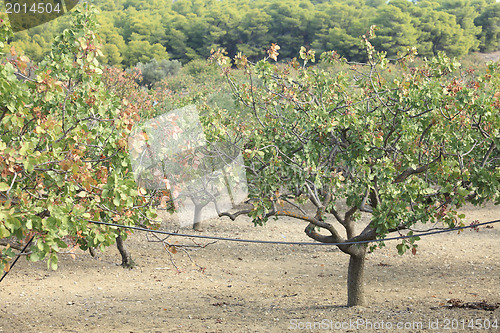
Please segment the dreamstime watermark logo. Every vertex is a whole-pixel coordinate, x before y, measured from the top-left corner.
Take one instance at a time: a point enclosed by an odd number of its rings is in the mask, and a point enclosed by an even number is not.
[[[239,149],[230,143],[208,142],[199,119],[198,111],[194,105],[167,112],[136,127],[129,137],[129,153],[136,182],[143,188],[157,190],[163,193],[160,205],[166,207],[166,201],[173,203],[179,218],[182,227],[192,225],[217,216],[222,212],[226,212],[247,198],[247,185],[243,157]]]
[[[79,0],[4,0],[5,10],[11,24],[13,32],[16,32],[32,28],[55,19],[70,11],[78,4]]]

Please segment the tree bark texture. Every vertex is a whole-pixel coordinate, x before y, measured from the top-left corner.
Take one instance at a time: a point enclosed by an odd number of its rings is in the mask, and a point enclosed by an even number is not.
[[[347,284],[348,290],[348,306],[357,306],[365,304],[364,295],[364,269],[366,250],[364,247],[360,252],[361,253],[351,254],[349,263]]]
[[[122,259],[122,263],[121,265],[125,268],[132,268],[136,265],[132,258],[126,247],[122,238],[120,234],[116,237],[116,241],[117,247],[121,255]]]
[[[202,208],[205,206],[200,204],[195,204],[195,209],[193,221],[193,229],[196,231],[203,231],[203,229],[201,225],[201,220]]]

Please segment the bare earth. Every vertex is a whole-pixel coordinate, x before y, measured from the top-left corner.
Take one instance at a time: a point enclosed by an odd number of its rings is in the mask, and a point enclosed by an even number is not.
[[[417,254],[399,256],[395,248],[396,242],[388,242],[387,247],[368,255],[365,274],[367,307],[346,308],[346,277],[348,256],[329,246],[263,245],[219,241],[204,248],[189,252],[196,265],[181,251],[174,255],[175,264],[183,271],[178,273],[160,243],[148,242],[142,233],[132,234],[127,242],[138,266],[130,271],[119,266],[120,258],[114,247],[101,254],[99,259],[93,259],[88,253],[78,252],[75,260],[69,255],[62,255],[58,271],[48,271],[45,263],[30,263],[22,259],[0,285],[0,332],[295,332],[302,328],[307,332],[475,332],[479,331],[500,332],[494,325],[495,320],[500,328],[500,308],[492,311],[443,306],[451,299],[472,302],[500,303],[500,224],[493,224],[494,228],[481,228],[479,232],[471,231],[434,235],[421,239]],[[274,240],[309,241],[303,232],[305,224],[287,219],[271,221],[264,227],[254,227],[248,219],[236,220],[221,219],[208,221],[206,235]],[[500,207],[489,205],[479,209],[465,208],[469,221],[477,219],[482,222],[500,218]],[[478,330],[479,324],[489,325],[489,330]],[[171,231],[175,226],[171,223],[164,228]],[[475,320],[476,329],[468,327]]]
[[[500,60],[500,51],[495,51],[497,52],[485,53],[477,53],[477,55],[478,55],[486,61],[486,62],[491,61],[496,61]]]

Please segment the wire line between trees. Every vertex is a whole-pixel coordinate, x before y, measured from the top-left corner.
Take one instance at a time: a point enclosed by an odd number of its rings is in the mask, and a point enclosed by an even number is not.
[[[406,239],[431,235],[468,229],[475,228],[500,222],[500,219],[496,220],[452,228],[443,229],[409,235],[379,239],[359,241],[348,241],[340,243],[330,243],[308,242],[297,242],[281,241],[259,240],[245,239],[222,237],[201,235],[185,234],[151,229],[135,226],[130,226],[105,222],[99,221],[88,220],[88,222],[93,224],[110,226],[119,228],[136,230],[145,232],[189,238],[196,238],[214,240],[263,244],[286,245],[304,245],[309,246],[330,245],[348,245],[363,244],[389,241]]]

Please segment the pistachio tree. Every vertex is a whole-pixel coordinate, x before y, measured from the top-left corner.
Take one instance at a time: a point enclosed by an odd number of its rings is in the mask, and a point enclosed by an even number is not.
[[[29,59],[12,48],[9,57],[10,61],[3,60],[0,67],[0,238],[5,247],[0,248],[0,262],[4,271],[9,269],[9,263],[16,253],[9,244],[24,243],[33,238],[27,257],[33,261],[48,258],[48,265],[55,269],[57,265],[57,254],[62,249],[73,246],[85,249],[92,247],[103,248],[114,243],[118,236],[126,239],[126,233],[120,233],[116,228],[88,223],[95,220],[129,225],[140,223],[154,217],[149,194],[143,189],[138,188],[132,175],[128,156],[127,139],[134,123],[140,119],[137,108],[124,108],[125,101],[121,101],[109,93],[101,79],[102,69],[97,58],[102,55],[97,45],[95,10],[85,4],[75,10],[71,27],[55,38],[51,53],[41,62],[33,75],[27,74]],[[0,23],[0,47],[4,58],[7,46],[5,42],[11,34],[9,23],[3,19]]]
[[[416,252],[418,237],[413,235],[416,223],[432,223],[433,227],[456,227],[464,224],[463,215],[456,212],[467,200],[477,205],[493,199],[499,204],[500,156],[500,63],[492,63],[486,76],[478,76],[462,70],[459,63],[442,53],[435,57],[411,62],[417,51],[413,47],[389,60],[384,52],[377,52],[371,42],[377,29],[373,27],[362,39],[367,53],[367,63],[349,63],[334,51],[321,53],[319,66],[308,66],[317,60],[314,51],[301,48],[299,57],[286,64],[275,63],[280,46],[273,44],[263,60],[251,64],[244,55],[238,54],[231,63],[247,74],[247,80],[234,80],[223,50],[213,51],[211,59],[222,68],[232,88],[237,104],[237,110],[214,108],[212,119],[220,120],[212,128],[214,137],[223,137],[241,149],[245,159],[249,196],[252,208],[232,213],[220,213],[233,219],[245,214],[253,218],[254,224],[264,224],[269,218],[283,216],[305,221],[305,235],[319,242],[336,244],[340,250],[350,256],[347,281],[349,306],[364,304],[364,264],[367,251],[384,246],[384,240],[392,233],[414,236],[396,243],[399,254],[409,250]],[[369,223],[360,224],[361,211],[368,215]]]

